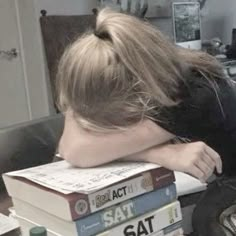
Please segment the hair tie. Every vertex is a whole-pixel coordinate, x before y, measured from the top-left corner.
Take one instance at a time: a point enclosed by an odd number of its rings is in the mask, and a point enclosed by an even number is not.
[[[109,34],[110,33],[104,32],[99,32],[96,30],[95,29],[94,34],[95,36],[102,40],[110,40],[111,42],[111,38]]]
[[[99,38],[100,38],[100,35],[95,29],[94,34],[95,36]]]

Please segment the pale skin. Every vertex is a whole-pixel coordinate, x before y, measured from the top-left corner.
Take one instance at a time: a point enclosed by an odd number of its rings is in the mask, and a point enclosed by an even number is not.
[[[170,169],[187,173],[197,178],[201,181],[204,182],[211,176],[215,169],[218,173],[222,173],[222,163],[219,154],[203,142],[199,142],[179,144],[170,144],[169,142],[174,136],[174,135],[166,131],[150,120],[145,120],[131,127],[126,130],[103,134],[88,131],[80,127],[73,117],[70,111],[65,114],[65,124],[63,134],[60,141],[59,148],[59,152],[63,158],[72,164],[79,167],[93,167],[119,159],[150,162],[155,163]]]

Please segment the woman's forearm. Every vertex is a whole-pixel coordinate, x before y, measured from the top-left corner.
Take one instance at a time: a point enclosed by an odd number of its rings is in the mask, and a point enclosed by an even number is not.
[[[154,163],[164,167],[171,170],[179,171],[187,173],[195,177],[204,182],[210,177],[215,169],[218,173],[222,173],[222,162],[219,154],[206,144],[202,142],[195,142],[191,143],[173,144],[168,143],[156,146],[135,154],[123,158],[124,160],[135,161],[142,161]]]
[[[170,144],[170,142],[165,142],[167,143],[160,144],[149,148],[137,153],[134,153],[125,157],[122,158],[122,160],[127,161],[136,161],[149,162],[153,163],[166,167],[166,162],[168,162],[169,161],[167,156],[166,155],[166,151],[170,150],[173,144]]]
[[[146,120],[133,127],[128,128],[127,130],[114,133],[99,134],[87,131],[78,126],[71,114],[66,114],[64,131],[60,143],[59,150],[64,159],[77,166],[84,167],[90,167],[100,165],[136,153],[140,152],[149,148],[165,142],[173,138],[174,136],[160,127],[150,120]]]

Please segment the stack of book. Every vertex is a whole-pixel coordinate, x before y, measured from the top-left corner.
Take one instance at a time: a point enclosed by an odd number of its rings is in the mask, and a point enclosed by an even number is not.
[[[124,162],[117,162],[94,168],[90,168],[84,169],[72,167],[65,161],[58,162],[27,169],[4,174],[3,177],[8,193],[12,198],[14,208],[15,216],[18,220],[21,227],[23,236],[29,235],[29,229],[35,226],[40,225],[47,228],[49,236],[89,236],[93,235],[108,236],[178,236],[183,235],[181,224],[182,218],[180,205],[177,199],[174,172],[150,163]]]

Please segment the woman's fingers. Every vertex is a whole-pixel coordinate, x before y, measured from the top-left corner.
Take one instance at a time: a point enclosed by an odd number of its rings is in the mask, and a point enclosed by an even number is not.
[[[205,147],[205,151],[211,159],[215,164],[216,169],[219,174],[223,173],[222,172],[222,161],[218,153],[212,149],[212,148],[206,145]]]
[[[210,168],[214,171],[215,167],[216,169],[216,165],[215,161],[213,161],[211,157],[210,157],[205,151],[203,157],[202,155],[202,159],[205,163],[206,161],[206,163],[209,167]]]
[[[215,166],[213,163],[213,166],[210,160],[209,162],[210,157],[207,155],[204,156],[200,159],[198,161],[195,165],[204,173],[203,180],[206,181],[212,174],[214,170]]]
[[[204,172],[199,168],[197,166],[193,166],[191,169],[191,173],[190,174],[192,175],[201,181],[201,182],[205,182],[204,176],[205,176]]]

